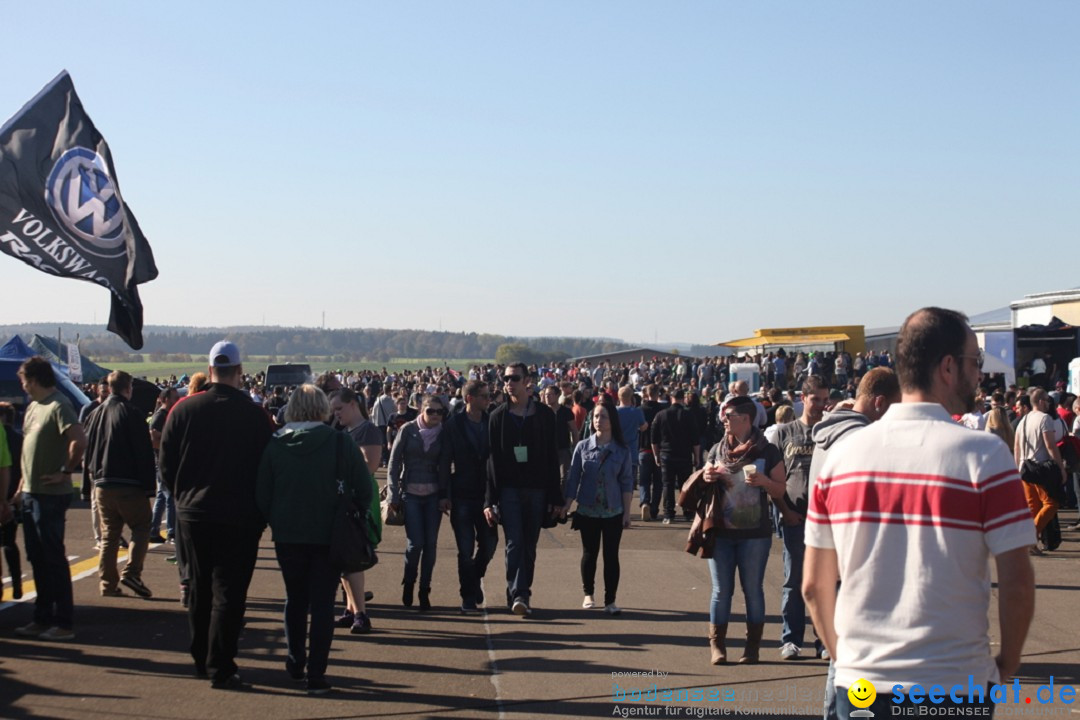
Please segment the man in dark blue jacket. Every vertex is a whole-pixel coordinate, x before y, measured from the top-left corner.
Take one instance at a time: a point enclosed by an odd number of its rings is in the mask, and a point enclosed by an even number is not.
[[[124,595],[117,583],[123,584],[140,597],[149,598],[153,594],[142,581],[141,575],[148,548],[151,517],[149,499],[156,493],[156,473],[153,449],[145,417],[132,402],[132,375],[122,371],[113,371],[108,377],[110,393],[107,399],[89,415],[86,428],[87,442],[83,479],[84,494],[92,486],[101,518],[102,530],[99,565],[100,591],[104,597]],[[121,577],[117,572],[117,557],[122,529],[126,523],[131,529],[130,557]]]
[[[484,502],[488,479],[488,466],[490,451],[487,408],[490,402],[490,392],[485,382],[472,380],[465,385],[465,411],[453,415],[446,422],[450,434],[453,470],[450,482],[451,522],[458,548],[458,571],[463,614],[474,614],[483,603],[481,582],[498,543],[497,529],[488,524],[484,515]]]

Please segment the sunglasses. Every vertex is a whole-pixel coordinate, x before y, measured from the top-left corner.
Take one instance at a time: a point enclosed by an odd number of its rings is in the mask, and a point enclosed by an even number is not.
[[[511,375],[506,375],[503,377],[504,381],[509,382],[519,382],[522,380],[522,376],[518,374],[513,374]]]
[[[955,357],[960,358],[967,358],[975,360],[978,369],[982,370],[984,363],[985,359],[985,355],[984,350],[980,349],[977,355],[973,355],[965,354],[956,355]]]
[[[442,409],[430,408],[425,408],[424,412],[428,415],[442,415],[444,411]]]

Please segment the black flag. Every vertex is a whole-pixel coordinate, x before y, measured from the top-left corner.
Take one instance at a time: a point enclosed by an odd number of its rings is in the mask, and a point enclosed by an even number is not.
[[[95,282],[111,290],[112,302],[109,327],[135,350],[142,348],[143,310],[136,286],[158,277],[152,251],[135,218],[123,200],[109,148],[84,109],[65,70],[0,129],[0,250],[50,274]]]

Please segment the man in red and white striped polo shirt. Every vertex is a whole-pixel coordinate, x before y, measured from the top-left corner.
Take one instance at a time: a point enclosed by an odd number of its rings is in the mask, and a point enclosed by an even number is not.
[[[897,366],[903,402],[892,406],[880,421],[852,435],[833,450],[813,483],[807,520],[803,592],[815,624],[835,662],[840,715],[846,718],[846,692],[860,677],[874,684],[886,715],[893,685],[962,686],[965,701],[969,685],[983,689],[1016,673],[1033,611],[1035,580],[1027,551],[1036,539],[1013,458],[995,435],[971,430],[953,421],[951,415],[971,411],[980,378],[981,352],[964,315],[939,308],[923,308],[904,321],[897,343]],[[999,584],[1000,654],[991,657],[988,619],[991,557],[995,560]]]

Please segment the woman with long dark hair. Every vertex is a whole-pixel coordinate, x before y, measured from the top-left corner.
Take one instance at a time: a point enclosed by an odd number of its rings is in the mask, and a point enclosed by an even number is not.
[[[602,393],[590,416],[594,432],[575,446],[566,486],[566,499],[563,512],[569,511],[573,503],[578,503],[572,526],[581,533],[583,553],[580,567],[584,593],[583,608],[595,608],[594,585],[598,556],[602,543],[604,564],[604,611],[610,615],[619,615],[622,611],[615,603],[620,578],[619,547],[623,529],[631,525],[631,500],[633,489],[632,463],[629,449],[624,439],[617,410],[610,397]]]

